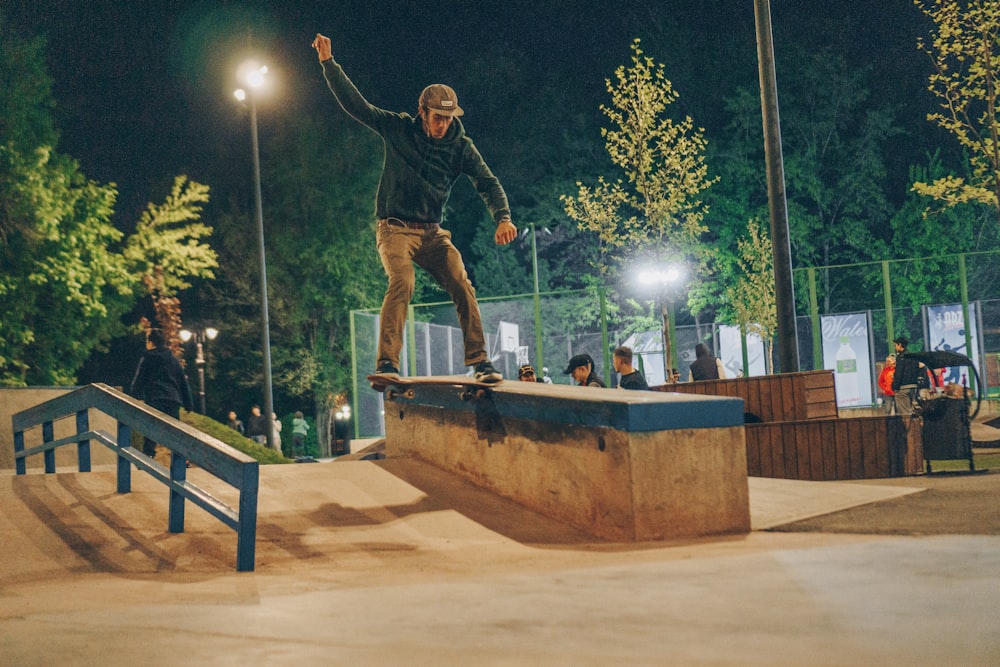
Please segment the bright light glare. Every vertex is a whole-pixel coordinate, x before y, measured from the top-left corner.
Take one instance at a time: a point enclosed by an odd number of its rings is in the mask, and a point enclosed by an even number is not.
[[[190,330],[182,329],[179,333],[181,340],[186,343],[192,338],[193,334]]]
[[[651,285],[665,285],[678,282],[683,276],[681,269],[674,267],[668,267],[664,269],[644,269],[639,272],[638,279],[642,284]]]
[[[251,88],[256,89],[261,88],[265,83],[265,76],[268,72],[268,68],[253,61],[248,61],[239,67],[237,74],[238,81]]]
[[[205,329],[206,337],[210,340],[214,340],[218,336],[219,332],[216,328],[209,327]]]
[[[242,89],[237,89],[234,93],[234,97],[241,102],[245,101],[247,96],[246,91]]]

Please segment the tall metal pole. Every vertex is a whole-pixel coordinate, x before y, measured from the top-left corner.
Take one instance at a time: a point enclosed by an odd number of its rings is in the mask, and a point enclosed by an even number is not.
[[[776,298],[778,352],[780,373],[797,372],[799,367],[795,317],[795,305],[785,185],[784,178],[776,80],[769,0],[754,0],[766,165]]]
[[[540,294],[536,237],[536,228],[535,223],[530,223],[531,236],[534,297],[534,315],[536,347],[536,357],[534,361],[537,373],[543,373],[544,360],[543,347],[543,338],[541,314],[540,301]]]
[[[274,437],[272,379],[270,347],[266,262],[262,208],[261,182],[256,108],[255,100],[251,91],[251,125],[256,217],[259,247],[260,273],[260,298],[262,325],[262,346],[264,385],[264,402],[265,430],[268,446],[274,447]]]

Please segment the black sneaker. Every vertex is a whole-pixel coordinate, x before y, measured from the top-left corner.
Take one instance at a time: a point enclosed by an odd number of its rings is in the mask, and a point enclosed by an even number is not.
[[[392,362],[381,362],[378,367],[375,374],[378,375],[399,375],[399,370],[390,363]]]
[[[475,378],[477,382],[492,383],[496,383],[502,381],[503,377],[492,365],[488,359],[477,364],[475,368]]]

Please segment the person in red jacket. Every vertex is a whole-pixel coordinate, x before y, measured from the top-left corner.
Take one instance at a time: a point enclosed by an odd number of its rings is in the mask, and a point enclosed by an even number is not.
[[[892,388],[892,384],[896,363],[896,358],[894,354],[889,354],[885,360],[885,364],[879,375],[877,382],[885,397],[886,410],[889,415],[895,414],[895,396]]]

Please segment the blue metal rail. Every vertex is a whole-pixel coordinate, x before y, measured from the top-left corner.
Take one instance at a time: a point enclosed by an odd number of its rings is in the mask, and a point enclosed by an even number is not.
[[[184,500],[189,500],[237,532],[237,571],[253,571],[255,562],[257,505],[259,485],[259,462],[216,439],[162,413],[104,384],[91,384],[13,415],[15,471],[19,475],[26,474],[25,458],[42,453],[46,473],[56,473],[55,448],[76,443],[79,472],[91,472],[90,441],[95,441],[112,449],[117,455],[117,492],[131,492],[131,466],[135,465],[169,487],[168,530],[173,533],[184,533]],[[239,493],[238,507],[234,509],[186,479],[186,461],[191,462],[235,488]],[[162,465],[131,446],[131,432],[133,428],[171,451],[170,466]],[[96,409],[117,420],[117,433],[113,435],[103,431],[89,429],[89,409]],[[76,419],[76,435],[55,440],[53,422],[73,415]],[[25,448],[25,432],[41,425],[42,444]]]

